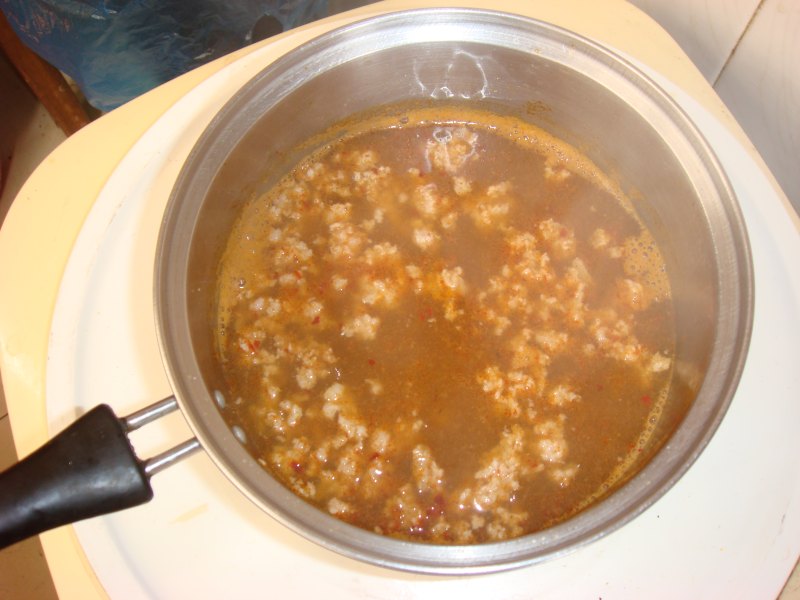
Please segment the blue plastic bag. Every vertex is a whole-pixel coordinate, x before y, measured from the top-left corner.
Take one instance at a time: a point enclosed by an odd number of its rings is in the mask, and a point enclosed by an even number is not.
[[[268,36],[327,15],[327,0],[0,0],[0,7],[21,40],[43,58],[73,79],[91,104],[102,111],[110,110],[162,83],[203,64]]]

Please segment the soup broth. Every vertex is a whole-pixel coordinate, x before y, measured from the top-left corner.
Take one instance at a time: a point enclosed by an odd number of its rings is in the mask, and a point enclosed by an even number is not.
[[[503,540],[538,531],[579,512],[636,472],[663,440],[675,344],[670,289],[661,254],[629,202],[587,158],[539,129],[515,119],[455,107],[410,111],[398,118],[378,117],[304,157],[276,186],[248,202],[232,233],[220,267],[217,328],[218,352],[229,389],[219,397],[222,413],[248,451],[287,488],[335,517],[381,534],[431,543],[468,544]]]

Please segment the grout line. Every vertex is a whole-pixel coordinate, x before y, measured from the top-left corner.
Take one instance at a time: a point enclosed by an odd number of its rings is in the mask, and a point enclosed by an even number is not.
[[[759,0],[759,2],[736,41],[728,56],[711,84],[712,88],[716,89],[716,86],[719,80],[738,49],[744,37],[748,31],[757,15],[766,1],[767,0]]]

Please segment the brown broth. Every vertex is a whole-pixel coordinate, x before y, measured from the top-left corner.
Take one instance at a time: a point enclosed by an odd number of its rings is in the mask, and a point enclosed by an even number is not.
[[[514,119],[457,109],[411,112],[399,123],[377,119],[306,157],[277,186],[248,203],[233,232],[220,268],[218,330],[219,353],[229,387],[223,416],[243,433],[245,446],[261,464],[297,494],[335,516],[378,533],[425,542],[467,544],[503,540],[539,530],[580,511],[633,474],[664,436],[655,433],[668,396],[674,346],[674,325],[667,277],[658,248],[624,197],[585,157],[539,130]]]

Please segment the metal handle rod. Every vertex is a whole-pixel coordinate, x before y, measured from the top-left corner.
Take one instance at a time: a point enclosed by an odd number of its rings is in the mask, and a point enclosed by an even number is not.
[[[201,448],[199,441],[195,438],[191,438],[169,450],[161,453],[145,461],[144,468],[146,475],[150,477],[180,460],[192,454]]]
[[[143,462],[144,471],[148,478],[172,465],[176,462],[190,455],[202,447],[196,438],[192,438]],[[178,404],[174,395],[162,400],[120,419],[127,433],[131,432],[172,412],[178,408]]]
[[[178,408],[177,399],[173,395],[120,419],[127,432],[133,431],[153,421],[174,411]]]

